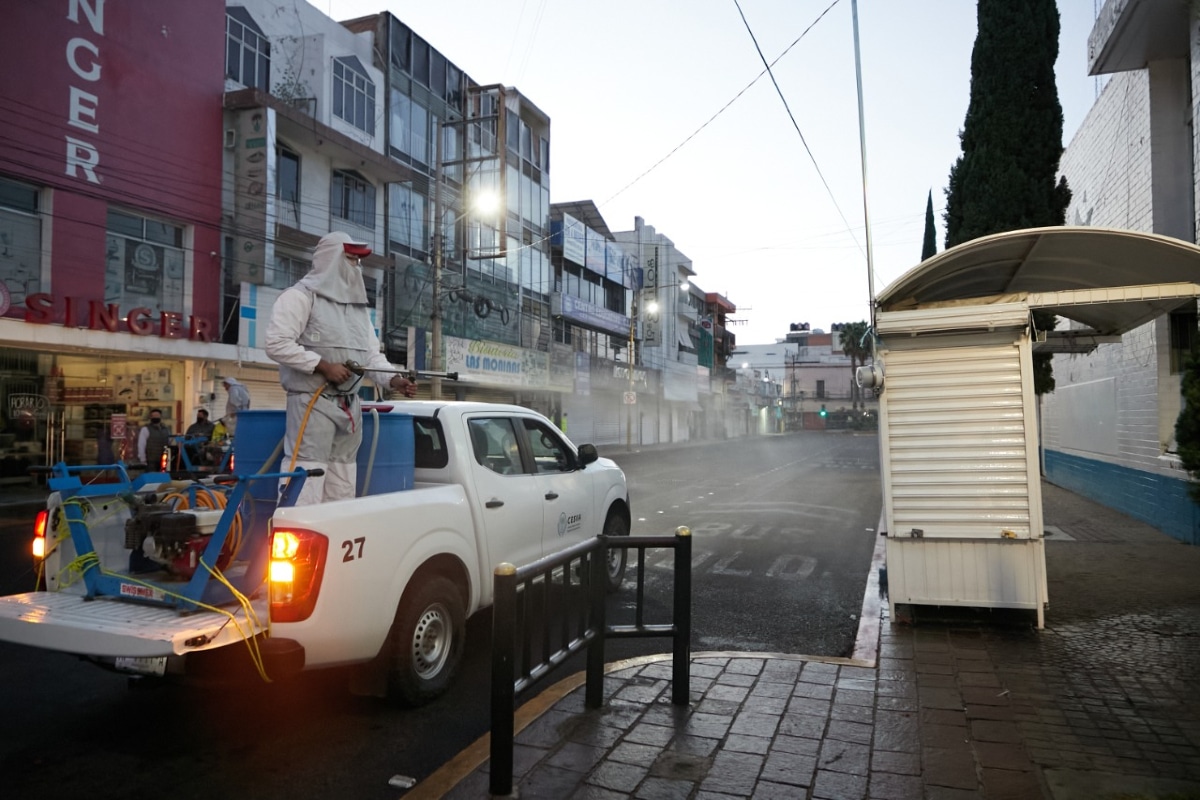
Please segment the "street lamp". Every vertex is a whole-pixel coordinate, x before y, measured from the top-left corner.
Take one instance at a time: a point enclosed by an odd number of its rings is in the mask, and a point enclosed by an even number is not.
[[[443,322],[441,308],[444,239],[444,225],[441,219],[440,186],[435,187],[434,210],[435,234],[434,232],[433,301],[430,315],[431,329],[431,398],[439,401],[442,397],[442,377],[439,373],[443,370],[442,353]],[[499,204],[499,198],[492,192],[482,191],[473,194],[470,206],[455,218],[449,225],[452,229],[463,219],[473,212],[480,216],[493,216]]]

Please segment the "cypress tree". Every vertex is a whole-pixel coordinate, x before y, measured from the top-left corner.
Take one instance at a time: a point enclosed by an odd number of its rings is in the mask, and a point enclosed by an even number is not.
[[[936,235],[934,217],[932,202],[932,192],[930,191],[927,198],[927,205],[925,219],[925,228],[921,259],[923,261],[935,255],[937,251],[936,244]]]
[[[947,248],[986,235],[1015,229],[1063,225],[1071,194],[1065,178],[1055,180],[1062,151],[1063,115],[1056,88],[1054,66],[1058,53],[1060,19],[1054,0],[979,0],[977,10],[978,30],[972,55],[970,101],[960,138],[963,152],[950,171],[945,218]],[[1035,391],[1040,395],[1054,390],[1049,354],[1034,356]],[[1053,314],[1035,313],[1034,320],[1039,329],[1050,330],[1055,322]]]

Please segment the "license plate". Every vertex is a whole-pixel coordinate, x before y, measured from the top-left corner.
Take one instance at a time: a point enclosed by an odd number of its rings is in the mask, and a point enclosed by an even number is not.
[[[167,661],[167,657],[116,657],[115,662],[116,669],[123,671],[150,675],[161,676],[165,674]]]

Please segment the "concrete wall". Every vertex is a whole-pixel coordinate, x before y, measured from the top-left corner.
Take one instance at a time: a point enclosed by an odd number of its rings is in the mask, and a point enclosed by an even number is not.
[[[1046,478],[1137,517],[1184,541],[1197,541],[1197,509],[1186,495],[1186,476],[1173,452],[1173,427],[1180,408],[1180,381],[1169,369],[1169,324],[1165,317],[1125,334],[1120,344],[1102,345],[1090,355],[1057,355],[1053,361],[1057,391],[1042,398],[1042,438]],[[1194,114],[1187,76],[1196,87],[1195,58],[1190,65],[1180,60],[1151,63],[1150,68],[1113,75],[1064,154],[1060,166],[1073,192],[1067,223],[1149,231],[1194,241],[1196,175],[1191,162],[1197,146],[1188,114]],[[1193,27],[1192,54],[1197,53],[1197,33]]]

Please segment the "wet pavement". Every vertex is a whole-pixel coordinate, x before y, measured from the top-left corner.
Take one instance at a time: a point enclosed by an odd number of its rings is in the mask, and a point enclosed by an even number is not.
[[[878,549],[864,604],[864,621],[853,659],[753,653],[695,653],[691,659],[691,703],[672,706],[669,655],[609,666],[601,709],[585,710],[581,675],[572,676],[534,698],[520,698],[514,764],[514,795],[523,798],[696,798],[877,798],[955,800],[962,798],[1125,798],[1200,798],[1200,551],[1137,521],[1051,485],[1043,484],[1049,599],[1045,629],[1037,631],[1030,612],[918,608],[915,624],[898,624],[878,587]],[[490,796],[486,737],[408,792],[404,798],[481,798]]]

